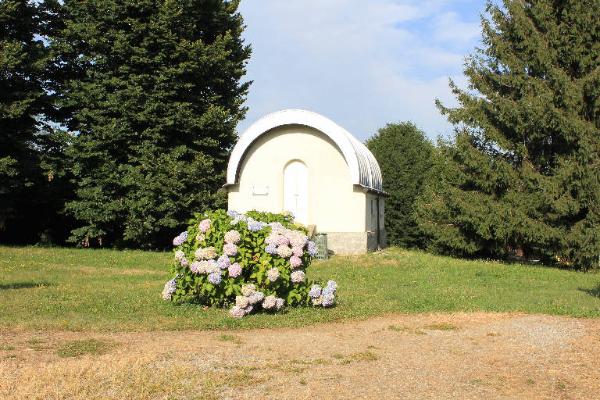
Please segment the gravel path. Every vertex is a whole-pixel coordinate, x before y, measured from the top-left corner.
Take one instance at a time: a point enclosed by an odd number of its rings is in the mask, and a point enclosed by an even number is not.
[[[392,315],[363,321],[311,326],[306,328],[215,332],[82,333],[65,332],[37,333],[0,332],[0,398],[95,398],[164,399],[178,398],[219,399],[377,399],[413,398],[510,399],[600,399],[600,320],[516,314],[462,313],[453,314]],[[59,355],[73,341],[91,338],[107,346],[92,354],[64,358]]]

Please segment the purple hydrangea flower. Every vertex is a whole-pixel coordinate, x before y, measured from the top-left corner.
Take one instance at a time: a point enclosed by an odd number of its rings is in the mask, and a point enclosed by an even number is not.
[[[236,255],[238,250],[236,245],[231,243],[226,243],[223,247],[223,252],[228,256],[234,256]]]
[[[276,298],[276,304],[275,306],[277,310],[279,310],[283,307],[285,303],[284,299],[280,298]]]
[[[324,307],[328,307],[332,306],[335,302],[335,296],[332,294],[325,294],[327,295],[323,295],[322,298],[321,305]]]
[[[222,280],[221,273],[219,272],[213,272],[208,275],[208,281],[214,285],[217,285],[222,282],[220,281]]]
[[[314,299],[320,297],[321,295],[321,291],[322,289],[320,285],[316,284],[315,284],[313,285],[312,285],[308,295],[310,297]]]
[[[205,233],[210,229],[211,223],[210,219],[203,219],[199,224],[199,230],[203,233]]]
[[[187,267],[189,265],[189,261],[185,257],[180,260],[180,265],[184,267]]]
[[[179,246],[183,244],[187,239],[188,235],[187,231],[183,231],[185,232],[182,232],[177,236],[173,239],[173,245],[175,246]]]
[[[228,256],[224,254],[225,255],[221,255],[217,260],[217,263],[220,269],[227,269],[231,264],[230,260]]]
[[[230,277],[235,278],[241,275],[242,271],[242,270],[241,266],[237,263],[232,263],[228,268],[228,272]]]
[[[237,211],[233,210],[228,210],[227,213],[228,216],[232,218],[235,218],[239,213]]]
[[[183,251],[179,250],[178,249],[175,253],[175,260],[179,261],[185,258],[185,253]]]
[[[163,300],[171,300],[173,294],[176,290],[176,282],[175,278],[171,279],[172,280],[167,281],[162,292],[162,296]]]
[[[311,257],[315,257],[317,254],[318,253],[316,243],[312,241],[308,241],[307,250],[309,254]]]
[[[302,266],[302,260],[297,256],[294,255],[290,257],[290,263],[292,267],[293,268],[297,268]]]
[[[334,295],[337,289],[337,284],[335,281],[331,280],[330,279],[327,283],[326,287],[324,288],[322,292],[323,296],[328,295]]]
[[[277,246],[273,243],[266,245],[265,251],[267,252],[267,253],[272,255],[277,254]]]
[[[252,219],[248,219],[247,226],[248,224],[248,229],[253,232],[255,232],[259,231],[265,227],[266,225],[265,223]]]
[[[305,278],[305,274],[303,271],[299,270],[291,273],[291,281],[294,283],[299,283],[304,282]]]

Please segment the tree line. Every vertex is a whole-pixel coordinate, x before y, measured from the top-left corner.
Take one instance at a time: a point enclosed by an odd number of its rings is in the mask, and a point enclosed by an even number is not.
[[[0,241],[7,243],[25,243],[39,241],[62,243],[68,241],[86,246],[126,246],[153,248],[164,246],[172,235],[194,212],[224,203],[216,191],[222,183],[228,154],[235,140],[235,126],[245,113],[243,102],[250,83],[242,81],[250,50],[240,37],[244,27],[237,1],[211,0],[127,0],[45,1],[1,0],[0,5],[0,150]]]
[[[244,101],[250,82],[242,82],[251,48],[240,38],[244,28],[237,1],[213,0],[46,0],[42,1],[0,0],[0,243],[54,242],[94,246],[123,246],[161,249],[194,212],[226,205],[219,188],[223,181],[228,155],[236,139],[235,126],[245,115]],[[433,143],[411,122],[387,125],[366,142],[382,166],[385,190],[390,194],[386,207],[386,227],[391,244],[420,248],[462,257],[514,258],[586,269],[598,267],[600,251],[600,20],[600,3],[594,0],[505,0],[500,4],[489,2],[482,21],[482,44],[466,61],[464,71],[470,85],[464,89],[449,83],[458,101],[457,107],[437,106],[455,127],[452,137]]]
[[[450,83],[458,102],[458,107],[447,107],[438,102],[439,109],[456,126],[452,140],[440,140],[434,148],[413,124],[389,125],[367,143],[383,168],[384,186],[390,193],[386,214],[386,226],[392,243],[426,248],[444,254],[467,257],[511,258],[586,269],[598,268],[600,263],[600,19],[600,2],[591,0],[564,1],[534,0],[517,1],[505,0],[502,5],[487,4],[487,17],[482,19],[482,46],[466,60],[465,74],[469,82],[467,90]]]

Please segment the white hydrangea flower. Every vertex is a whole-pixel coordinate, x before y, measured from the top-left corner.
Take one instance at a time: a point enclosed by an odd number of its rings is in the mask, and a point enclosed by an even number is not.
[[[256,286],[253,284],[245,284],[247,285],[243,285],[241,289],[242,295],[248,297],[253,294],[256,290]]]

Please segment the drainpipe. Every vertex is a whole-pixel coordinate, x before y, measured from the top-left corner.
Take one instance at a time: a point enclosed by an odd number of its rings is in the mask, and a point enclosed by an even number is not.
[[[380,225],[380,197],[378,194],[377,199],[377,247],[379,251],[381,249],[381,245],[380,230],[381,232]]]

